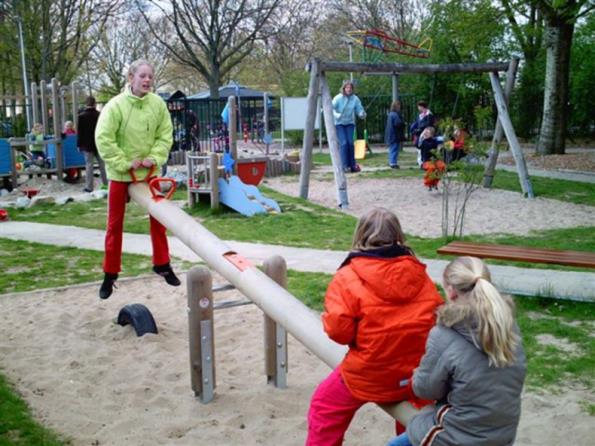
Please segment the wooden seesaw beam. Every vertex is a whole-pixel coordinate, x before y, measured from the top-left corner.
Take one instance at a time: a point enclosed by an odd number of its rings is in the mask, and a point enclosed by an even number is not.
[[[129,190],[130,197],[168,229],[183,243],[191,249],[207,263],[209,267],[215,270],[258,306],[264,313],[286,329],[294,337],[327,365],[334,368],[341,362],[347,351],[347,347],[334,342],[325,334],[319,315],[314,312],[246,259],[235,252],[230,247],[182,210],[166,199],[154,200],[147,183],[131,183]],[[383,410],[404,425],[418,412],[408,401],[394,405],[381,405]]]

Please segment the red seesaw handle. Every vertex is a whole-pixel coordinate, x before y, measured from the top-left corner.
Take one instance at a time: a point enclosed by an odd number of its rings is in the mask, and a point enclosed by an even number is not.
[[[149,182],[149,186],[152,194],[153,200],[158,201],[164,198],[166,199],[170,199],[176,189],[176,181],[171,178],[153,177]],[[163,196],[158,195],[161,191],[160,183],[170,183],[171,186],[168,192]]]
[[[147,181],[148,183],[148,179],[150,179],[153,174],[155,170],[155,165],[153,164],[149,169],[149,171],[147,175],[143,181]],[[131,168],[129,169],[129,173],[132,179],[132,183],[137,183],[139,182],[136,177],[135,173],[135,169]]]

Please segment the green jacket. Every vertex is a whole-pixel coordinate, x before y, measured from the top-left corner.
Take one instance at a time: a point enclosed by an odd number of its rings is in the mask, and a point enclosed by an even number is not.
[[[111,99],[101,111],[95,132],[96,146],[101,157],[105,162],[108,178],[112,180],[131,183],[130,166],[134,159],[143,160],[150,157],[155,163],[155,171],[158,175],[160,166],[166,162],[173,142],[172,134],[172,124],[170,114],[164,101],[157,94],[149,93],[141,98],[135,96],[128,90]],[[148,173],[148,169],[141,167],[135,171],[137,180],[144,180]]]

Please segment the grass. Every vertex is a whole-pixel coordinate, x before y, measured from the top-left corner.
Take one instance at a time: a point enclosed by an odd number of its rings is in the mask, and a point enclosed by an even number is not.
[[[24,401],[15,393],[12,387],[2,375],[0,375],[0,446],[59,446],[72,444],[69,440],[61,437],[57,434],[44,427],[34,420],[28,407]]]
[[[0,270],[4,271],[0,277],[0,294],[19,292],[84,283],[101,280],[103,276],[102,264],[103,252],[69,247],[63,247],[23,241],[16,241],[0,238],[0,250],[3,254],[0,258]],[[134,276],[151,273],[151,258],[147,256],[124,253],[122,257],[122,272],[121,277]],[[191,263],[172,260],[174,268],[187,268]]]

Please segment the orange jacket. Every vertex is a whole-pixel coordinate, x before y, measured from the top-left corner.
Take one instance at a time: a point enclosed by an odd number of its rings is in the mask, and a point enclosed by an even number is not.
[[[410,399],[409,381],[425,350],[426,339],[435,322],[435,310],[443,301],[425,270],[425,265],[411,255],[396,257],[355,257],[339,270],[329,285],[325,298],[325,310],[322,316],[324,328],[329,337],[338,343],[348,345],[349,349],[341,365],[341,373],[345,383],[354,397],[365,401],[382,402],[392,402]]]

